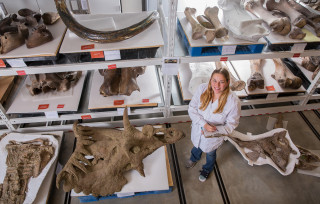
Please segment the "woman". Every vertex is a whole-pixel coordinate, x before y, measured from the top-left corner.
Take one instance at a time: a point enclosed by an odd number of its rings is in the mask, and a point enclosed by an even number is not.
[[[190,102],[188,112],[192,122],[191,139],[194,146],[191,151],[191,156],[186,165],[187,168],[191,168],[201,159],[202,152],[206,152],[206,163],[200,172],[199,180],[203,182],[207,179],[209,175],[213,170],[216,158],[216,149],[223,144],[223,137],[217,137],[207,138],[204,136],[204,132],[213,132],[212,135],[229,134],[238,126],[239,122],[241,108],[239,99],[234,93],[230,91],[230,76],[228,70],[223,68],[214,70],[208,84],[201,84]]]

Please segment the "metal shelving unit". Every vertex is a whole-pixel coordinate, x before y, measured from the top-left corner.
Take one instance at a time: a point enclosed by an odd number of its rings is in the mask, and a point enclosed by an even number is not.
[[[178,57],[181,63],[220,61],[221,57],[227,57],[229,61],[238,60],[284,58],[293,58],[298,53],[286,52],[264,52],[260,54],[227,55],[219,56],[214,56],[192,57],[188,56],[176,31],[176,13],[178,0],[169,0],[169,14],[168,18],[165,17],[162,0],[158,0],[158,11],[160,15],[159,22],[165,44],[160,55],[158,54],[155,58],[124,60],[106,61],[66,64],[62,64],[17,68],[10,68],[0,69],[0,76],[18,75],[19,71],[23,71],[27,74],[49,73],[71,71],[104,69],[109,65],[114,64],[122,68],[136,66],[162,65],[163,57]],[[68,130],[72,129],[72,122],[76,120],[81,120],[83,115],[90,115],[92,119],[83,120],[84,123],[90,123],[90,126],[98,126],[117,127],[122,126],[122,118],[117,111],[90,112],[87,108],[79,108],[79,112],[72,114],[60,114],[58,119],[48,119],[44,116],[26,117],[9,117],[6,113],[5,109],[0,105],[0,114],[1,116],[0,125],[6,125],[9,130],[1,130],[0,132],[7,131],[16,131],[25,132],[29,131]],[[264,99],[242,99],[240,104],[244,107],[241,113],[242,116],[246,116],[284,112],[300,111],[320,108],[320,103],[307,103],[311,100],[320,99],[320,94],[314,94],[317,86],[320,82],[320,73],[319,73],[304,94],[291,96],[275,97],[267,97]],[[149,108],[133,109],[131,115],[132,123],[136,125],[169,123],[191,121],[187,113],[188,106],[180,103],[172,103],[172,98],[176,98],[173,83],[173,77],[170,75],[163,74],[164,88],[164,106]],[[311,50],[300,53],[300,56],[320,56],[320,50]],[[280,102],[281,106],[274,106]],[[89,97],[83,97],[85,100]],[[267,107],[258,107],[262,105]]]

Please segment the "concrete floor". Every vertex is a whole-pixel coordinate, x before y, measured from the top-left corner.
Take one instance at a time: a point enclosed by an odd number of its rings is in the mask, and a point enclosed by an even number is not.
[[[238,151],[230,143],[225,142],[217,152],[217,162],[226,191],[230,203],[320,203],[320,178],[305,175],[294,172],[288,176],[283,176],[272,167],[268,165],[258,166],[249,166]],[[186,203],[194,203],[207,204],[224,203],[217,181],[216,175],[212,173],[206,182],[202,183],[198,180],[199,172],[205,161],[204,154],[201,161],[192,169],[186,169],[184,166],[185,160],[189,158],[192,145],[190,138],[190,123],[178,123],[171,126],[185,131],[187,137],[175,144]],[[289,121],[287,129],[294,143],[309,149],[320,149],[320,141],[311,130],[306,123],[298,113],[284,113],[284,120]],[[145,195],[128,198],[104,200],[91,203],[111,203],[115,204],[128,203],[170,203],[175,204],[179,203],[179,194],[172,162],[172,155],[168,146],[169,159],[174,183],[174,187],[172,193]],[[237,130],[244,133],[249,132],[253,134],[259,134],[267,131],[266,126],[269,115],[245,117],[240,118],[240,124]],[[312,110],[303,112],[315,129],[320,133],[320,119],[316,116]],[[50,196],[49,203],[64,203],[64,193],[53,187],[52,195]],[[77,198],[71,198],[70,203],[75,204],[81,203]],[[62,154],[61,163],[67,158],[66,154]],[[69,139],[69,146],[73,140]],[[64,151],[71,149],[63,148]]]

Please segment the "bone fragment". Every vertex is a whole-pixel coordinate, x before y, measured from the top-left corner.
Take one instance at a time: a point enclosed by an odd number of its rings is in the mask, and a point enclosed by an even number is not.
[[[204,15],[200,15],[196,17],[198,18],[197,19],[200,24],[204,27],[210,29],[214,29],[214,26],[213,25],[208,18]]]
[[[314,22],[315,23],[316,23],[320,22],[320,15],[316,13],[311,11],[305,7],[298,3],[294,0],[288,0],[289,5],[297,11],[304,15],[306,18]]]
[[[0,53],[3,54],[7,53],[18,47],[19,47],[25,43],[25,38],[21,31],[16,32],[18,33],[10,33],[8,32],[1,36],[0,37]]]
[[[46,27],[46,26],[42,24],[42,25],[39,26],[35,28],[35,29],[30,36],[29,34],[28,40],[27,38],[26,43],[27,48],[33,48],[41,45],[51,41],[53,40],[53,37],[51,33]]]
[[[219,8],[215,6],[216,7],[207,7],[204,12],[205,16],[209,19],[214,26],[216,30],[216,36],[217,38],[228,37],[228,31],[221,23],[218,17]]]
[[[320,69],[319,65],[318,68],[314,71],[312,76],[312,80],[314,80],[315,76],[316,77],[320,70]]]
[[[192,27],[192,39],[195,40],[202,38],[203,34],[204,35],[206,36],[206,40],[209,44],[210,43],[214,40],[216,33],[217,32],[213,29],[208,29],[204,27],[197,21],[195,17],[196,9],[194,8],[186,7],[184,13],[187,19],[190,23]]]
[[[60,19],[60,17],[58,13],[52,12],[47,12],[43,14],[42,17],[43,21],[45,25],[52,25]]]
[[[293,8],[291,7],[287,1],[288,0],[279,0],[278,4],[275,0],[267,0],[266,5],[266,7],[269,11],[276,10],[286,13],[289,17],[291,21],[292,24],[300,28],[303,28],[306,24],[306,20],[304,16]]]
[[[286,35],[290,32],[291,28],[291,26],[290,19],[285,17],[280,18],[272,15],[271,12],[267,11],[263,6],[264,2],[264,0],[248,0],[245,4],[245,9],[255,15],[259,18],[261,18],[268,24],[272,31],[281,35]]]
[[[248,90],[251,91],[255,90],[256,88],[263,89],[264,87],[264,79],[262,69],[262,59],[257,59],[255,60],[250,60],[250,64],[251,74],[247,82],[248,86]]]
[[[314,72],[320,64],[320,56],[313,56],[309,57],[303,57],[301,65],[303,66],[301,67],[303,67],[309,71]]]
[[[278,83],[282,88],[287,88],[298,89],[302,84],[302,80],[291,73],[291,72],[281,60],[282,59],[277,58],[275,59],[273,59],[273,60],[275,64],[275,73],[271,75]]]
[[[236,79],[233,75],[228,68],[228,67],[225,62],[216,61],[215,63],[216,67],[216,69],[220,69],[223,68],[227,70],[228,70],[230,77],[230,87],[232,91],[240,91],[245,88],[245,84],[246,85],[244,81]]]

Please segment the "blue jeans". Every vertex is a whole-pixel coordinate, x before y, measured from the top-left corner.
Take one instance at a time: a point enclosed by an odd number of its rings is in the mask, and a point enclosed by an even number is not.
[[[206,165],[205,163],[202,167],[202,169],[208,172],[209,173],[211,173],[213,170],[216,159],[216,150],[213,151],[208,153],[206,153]],[[193,147],[191,151],[191,155],[190,160],[194,162],[196,162],[200,160],[203,152],[200,148]]]

